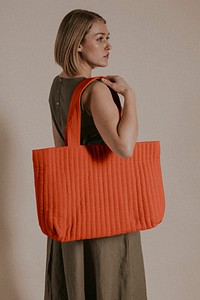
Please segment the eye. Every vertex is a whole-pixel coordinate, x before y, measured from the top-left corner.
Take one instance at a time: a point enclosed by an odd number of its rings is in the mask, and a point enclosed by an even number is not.
[[[103,42],[104,40],[108,41],[110,38],[110,36],[105,37],[101,36],[98,38],[97,39],[98,42]]]
[[[99,37],[97,40],[98,42],[102,42],[104,38],[103,37]]]

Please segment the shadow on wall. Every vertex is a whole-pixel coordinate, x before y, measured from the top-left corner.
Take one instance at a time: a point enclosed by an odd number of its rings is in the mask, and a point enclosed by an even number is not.
[[[1,240],[0,245],[0,289],[1,299],[12,299],[19,300],[21,299],[19,291],[13,275],[13,270],[14,268],[16,273],[15,263],[13,255],[15,247],[14,242],[12,238],[12,233],[10,229],[9,223],[9,219],[12,219],[11,214],[9,211],[10,190],[9,179],[11,174],[10,173],[12,169],[11,164],[12,163],[11,156],[11,149],[12,143],[9,138],[9,133],[3,116],[1,113],[0,118],[0,236]]]

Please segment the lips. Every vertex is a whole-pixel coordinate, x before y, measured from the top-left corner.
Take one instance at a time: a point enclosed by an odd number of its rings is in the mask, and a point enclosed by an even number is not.
[[[108,54],[103,57],[105,58],[109,58],[109,52]]]

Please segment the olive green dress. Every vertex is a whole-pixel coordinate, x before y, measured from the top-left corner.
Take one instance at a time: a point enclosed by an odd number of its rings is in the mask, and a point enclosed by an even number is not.
[[[147,300],[144,269],[142,252],[140,236],[140,232],[135,232],[109,237],[68,242],[58,242],[49,238],[47,244],[47,260],[45,282],[45,300]],[[54,80],[50,91],[49,102],[53,121],[64,143],[65,130],[68,111],[71,97],[74,90],[78,83],[84,79],[83,77],[75,78],[60,78],[58,75]],[[94,124],[92,117],[87,114],[82,107],[81,118],[81,144],[95,144],[104,143]]]

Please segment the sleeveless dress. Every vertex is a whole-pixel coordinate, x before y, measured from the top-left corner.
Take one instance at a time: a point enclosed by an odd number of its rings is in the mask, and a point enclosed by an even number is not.
[[[47,254],[45,284],[45,300],[147,300],[144,268],[140,236],[140,232],[136,232],[109,237],[68,242],[59,242],[48,238],[47,245]],[[64,146],[64,140],[67,115],[72,94],[77,84],[83,80],[83,77],[75,78],[61,78],[57,75],[52,84],[49,99],[52,119],[62,140]],[[104,143],[93,121],[92,117],[87,114],[82,106],[81,117],[81,144],[96,144]]]

